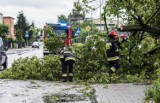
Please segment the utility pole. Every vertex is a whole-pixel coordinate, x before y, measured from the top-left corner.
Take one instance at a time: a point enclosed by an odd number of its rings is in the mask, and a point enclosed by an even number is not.
[[[101,0],[100,1],[100,32],[101,30],[101,8],[102,4],[101,6]]]

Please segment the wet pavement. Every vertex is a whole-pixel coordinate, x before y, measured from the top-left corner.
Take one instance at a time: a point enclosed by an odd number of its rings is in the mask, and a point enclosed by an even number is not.
[[[84,94],[80,92],[84,87],[85,86],[74,84],[76,83],[61,83],[57,82],[41,81],[25,80],[27,81],[17,80],[13,80],[1,79],[0,82],[0,103],[44,103],[44,97],[48,96],[57,95],[55,94],[61,95],[59,94],[68,95],[82,95]],[[91,103],[88,97],[85,97],[85,99],[77,100],[79,102],[68,102],[71,103]],[[80,96],[83,97],[85,96]],[[55,103],[54,101],[53,103]]]
[[[50,102],[53,103],[144,103],[145,93],[145,91],[151,86],[149,85],[137,85],[129,83],[130,84],[107,84],[105,85],[101,84],[97,84],[93,85],[93,87],[95,90],[95,96],[96,100],[97,101],[93,102],[89,99],[89,97],[84,96],[84,94],[85,93],[81,92],[85,87],[84,85],[80,85],[75,83],[66,83],[58,82],[46,81],[26,80],[27,81],[20,80],[16,80],[0,79],[0,103],[46,103],[44,97],[54,96],[58,95],[58,97],[62,97],[61,100],[65,100],[62,98],[68,98],[68,101],[73,98],[75,98],[75,101],[72,100],[72,102]],[[78,98],[82,98],[80,99],[78,101]]]

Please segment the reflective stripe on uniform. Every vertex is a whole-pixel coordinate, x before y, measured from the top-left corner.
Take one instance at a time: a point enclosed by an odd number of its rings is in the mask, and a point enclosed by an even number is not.
[[[67,77],[67,73],[63,73],[62,76],[63,77]]]
[[[60,55],[60,58],[64,58],[64,56],[62,55]]]
[[[116,49],[116,52],[119,52],[119,49]]]
[[[111,67],[112,72],[115,72],[116,71],[115,67]]]
[[[65,61],[72,60],[76,61],[75,60],[75,58],[73,57],[67,57],[66,56]]]
[[[69,73],[69,76],[73,76],[73,73]]]
[[[110,61],[118,60],[120,58],[117,56],[113,57],[108,57],[107,60]]]
[[[65,51],[64,54],[67,53],[72,53],[69,51]]]
[[[107,50],[111,48],[110,47],[113,45],[110,43],[106,43],[106,48]]]

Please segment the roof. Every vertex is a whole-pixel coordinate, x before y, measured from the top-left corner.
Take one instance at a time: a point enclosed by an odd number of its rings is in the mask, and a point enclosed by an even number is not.
[[[5,18],[9,18],[14,19],[13,17],[7,16],[2,17],[5,19]]]

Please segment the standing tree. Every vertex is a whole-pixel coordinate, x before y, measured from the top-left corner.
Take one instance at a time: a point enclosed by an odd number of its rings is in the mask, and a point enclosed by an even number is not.
[[[29,24],[25,16],[24,15],[23,11],[20,11],[17,17],[17,21],[15,26],[16,30],[20,29],[22,31],[22,35],[24,39],[26,39],[25,36],[25,32],[29,30]]]
[[[72,10],[72,14],[71,12],[69,16],[71,17],[82,16],[84,20],[84,17],[85,19],[87,12],[88,14],[90,10],[94,10],[96,9],[91,6],[88,4],[92,1],[82,0],[82,2],[79,1],[81,0],[76,1],[78,2],[74,2],[74,8]],[[92,0],[94,1],[96,0]]]
[[[0,24],[0,37],[6,36],[6,35],[8,32],[8,26]]]
[[[69,21],[69,19],[64,15],[62,14],[58,16],[58,21],[60,22],[64,22],[68,23]]]
[[[22,42],[23,40],[23,33],[21,29],[18,29],[16,32],[16,37],[17,41]]]

